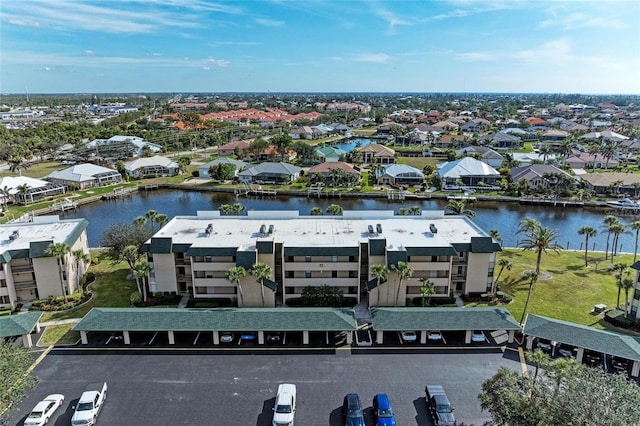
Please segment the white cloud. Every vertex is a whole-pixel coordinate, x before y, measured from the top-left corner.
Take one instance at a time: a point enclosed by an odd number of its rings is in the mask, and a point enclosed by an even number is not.
[[[204,60],[205,64],[206,64],[217,67],[225,67],[229,65],[229,61],[211,58],[208,58]]]
[[[386,21],[389,27],[389,31],[393,32],[397,26],[407,26],[411,25],[411,22],[398,16],[390,11],[382,8],[378,8],[373,11],[376,15]]]
[[[581,28],[589,28],[616,29],[625,28],[626,24],[616,17],[604,16],[591,16],[583,12],[579,12],[564,16],[556,17],[540,22],[539,26],[543,28],[561,28],[564,30],[573,30]]]
[[[50,67],[46,66],[43,68],[43,71],[50,71],[51,69]]]
[[[203,66],[202,69],[205,70],[209,71],[211,68],[207,66]]]
[[[281,21],[263,18],[257,18],[256,17],[255,22],[261,25],[269,27],[276,27],[283,26],[285,22]]]
[[[95,53],[91,50],[85,50],[84,53],[85,56],[93,56],[94,54]]]
[[[564,39],[559,39],[557,40],[553,40],[543,44],[533,49],[522,50],[514,54],[514,58],[527,61],[533,61],[548,60],[553,62],[558,61],[565,61],[571,59],[571,46],[568,40]]]
[[[479,52],[465,52],[457,55],[460,59],[468,61],[487,61],[493,59],[493,56],[487,53]]]
[[[41,25],[38,21],[30,19],[25,19],[17,17],[11,17],[6,20],[11,24],[21,26],[35,27],[39,27]]]
[[[388,62],[391,58],[390,56],[384,53],[365,53],[357,55],[353,58],[354,61],[359,62],[382,63]]]

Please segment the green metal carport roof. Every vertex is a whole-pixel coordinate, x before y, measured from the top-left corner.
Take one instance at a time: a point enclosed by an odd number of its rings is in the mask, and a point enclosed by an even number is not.
[[[465,308],[443,307],[424,308],[400,307],[380,307],[372,309],[372,316],[373,328],[378,331],[427,330],[457,331],[464,330],[520,330],[518,323],[505,308],[500,307],[492,308]]]
[[[8,315],[0,317],[0,338],[24,335],[30,334],[34,329],[43,314],[42,312],[30,312],[16,315]]]
[[[355,330],[358,326],[352,309],[316,308],[227,308],[205,309],[169,308],[165,309],[149,308],[94,308],[72,329],[80,331],[221,331],[344,331]]]
[[[532,314],[529,314],[525,322],[523,334],[535,337],[566,344],[635,361],[640,361],[640,343],[637,338],[630,336],[597,329],[587,326]]]

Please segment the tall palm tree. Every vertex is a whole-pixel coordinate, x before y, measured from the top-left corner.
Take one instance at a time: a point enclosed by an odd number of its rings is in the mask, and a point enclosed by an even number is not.
[[[594,237],[597,235],[597,230],[590,226],[583,226],[578,230],[578,234],[580,235],[584,235],[585,237],[585,252],[584,257],[585,267],[589,266],[588,265],[588,250],[589,238]],[[637,240],[637,235],[636,237],[636,242]],[[640,222],[638,222],[639,224],[640,226]]]
[[[270,278],[272,274],[272,268],[267,264],[262,262],[258,262],[251,266],[249,273],[255,277],[257,282],[260,286],[262,299],[262,306],[265,307],[264,284],[264,280]]]
[[[489,231],[489,236],[496,241],[501,244],[503,241],[503,239],[499,233],[500,232],[496,229],[493,229]]]
[[[134,267],[133,272],[134,276],[139,275],[142,280],[141,282],[142,292],[142,298],[143,302],[147,302],[147,295],[148,291],[147,286],[149,279],[149,274],[152,270],[150,265],[147,262],[141,261],[136,263]]]
[[[549,361],[550,361],[549,357],[546,353],[539,349],[536,349],[532,352],[526,352],[526,359],[534,364],[535,368],[533,380],[535,384],[540,367],[545,368]]]
[[[133,221],[134,226],[142,227],[147,225],[147,218],[144,216],[137,216]]]
[[[427,277],[423,277],[418,280],[421,284],[420,290],[422,297],[422,307],[429,306],[432,295],[435,294],[435,283]]]
[[[636,261],[638,248],[638,240],[640,232],[640,221],[637,220],[630,223],[629,226],[635,233],[634,255],[633,263],[637,262]]]
[[[420,206],[412,206],[410,209],[411,216],[412,215],[416,215],[416,216],[420,215],[421,211],[421,210]]]
[[[619,307],[620,303],[620,299],[621,291],[623,287],[622,283],[623,279],[623,275],[628,271],[628,265],[623,263],[617,263],[610,266],[606,269],[610,272],[614,272],[616,279],[616,284],[618,289],[617,296],[617,300],[616,307]]]
[[[63,265],[63,261],[65,257],[70,251],[70,247],[65,243],[51,243],[44,252],[46,256],[56,257],[57,265],[58,266],[59,280],[62,292],[64,299],[64,303],[68,302],[67,294],[64,282]]]
[[[495,301],[497,297],[497,286],[501,275],[504,270],[504,269],[511,270],[513,266],[511,262],[507,259],[500,259],[498,262],[500,269],[496,278],[493,282],[492,284],[491,293],[492,300]]]
[[[236,285],[240,299],[240,307],[244,306],[244,303],[242,289],[240,283],[241,279],[247,275],[247,272],[245,268],[241,266],[234,266],[228,270],[225,274],[225,278],[230,282]]]
[[[625,295],[625,318],[628,318],[629,308],[629,290],[631,290],[634,286],[634,281],[630,278],[624,278],[621,283],[621,286],[624,291]]]
[[[526,236],[520,243],[520,247],[524,250],[534,250],[537,252],[536,265],[536,280],[540,273],[540,266],[543,252],[545,254],[549,250],[559,253],[562,248],[560,245],[555,242],[557,239],[557,231],[544,227],[538,222],[537,225],[533,226],[530,230],[526,232]]]
[[[80,289],[79,285],[81,277],[80,273],[81,265],[84,271],[86,264],[91,262],[91,258],[89,254],[86,253],[81,249],[71,251],[75,261],[76,277],[76,287]]]
[[[619,223],[619,219],[615,216],[611,215],[607,215],[604,219],[603,221],[603,225],[606,231],[607,231],[607,235],[605,253],[605,260],[609,259],[608,258],[608,255],[609,245],[611,233],[611,226],[617,223]]]
[[[327,212],[333,215],[338,215],[342,213],[343,212],[343,208],[339,205],[335,204],[332,204],[328,206],[326,210]]]
[[[466,208],[466,202],[463,200],[450,200],[445,208],[446,214],[459,215],[463,215],[471,218],[475,217],[475,211]]]
[[[144,277],[144,273],[141,268],[137,268],[135,267],[139,264],[136,264],[131,270],[132,275],[136,282],[137,288],[138,293],[140,297],[141,300],[143,296],[142,286],[141,285],[141,281]]]
[[[158,223],[159,229],[158,227],[158,232],[168,221],[168,216],[165,214],[158,214],[155,219],[156,223]]]
[[[414,271],[407,262],[402,261],[398,261],[396,265],[392,265],[391,269],[395,271],[399,278],[398,285],[396,291],[395,305],[398,306],[400,302],[399,303],[400,292],[402,285],[405,281],[412,277]]]
[[[624,224],[620,223],[617,223],[610,226],[609,230],[613,235],[613,239],[611,251],[611,262],[613,264],[614,256],[618,254],[618,248],[619,236],[622,234],[627,233]]]
[[[16,188],[18,194],[22,195],[22,201],[25,205],[27,202],[26,195],[32,187],[27,183],[23,183],[25,184],[18,185]]]
[[[148,210],[144,215],[147,219],[150,226],[150,234],[153,234],[155,221],[158,214],[158,212],[154,210]]]
[[[9,202],[10,190],[12,189],[5,185],[5,186],[0,189],[0,194],[2,197],[3,210],[7,210],[8,200]]]
[[[528,277],[530,281],[529,288],[526,300],[520,322],[522,325],[525,318],[525,317],[532,292],[534,284],[538,279],[539,276],[537,272],[528,272]]]
[[[380,286],[382,282],[387,279],[389,270],[386,265],[382,264],[375,264],[371,266],[371,275],[377,282],[377,290],[378,288],[376,306],[379,306],[380,292]]]

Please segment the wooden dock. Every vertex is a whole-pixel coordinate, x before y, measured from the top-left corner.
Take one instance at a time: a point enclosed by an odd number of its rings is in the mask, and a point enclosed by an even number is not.
[[[390,190],[387,190],[387,199],[390,200],[397,200],[404,201],[406,196],[404,190],[397,190],[399,191],[392,190],[388,189]]]
[[[104,194],[101,197],[102,200],[109,200],[121,198],[127,196],[131,196],[135,189],[131,188],[117,188],[112,191],[112,192]]]
[[[77,209],[77,207],[78,203],[68,198],[66,198],[63,200],[54,202],[51,206],[49,210],[54,211],[64,212],[69,210],[73,210]]]
[[[333,198],[341,198],[342,192],[337,190],[336,188],[332,188],[325,191],[320,185],[315,187],[310,187],[307,192],[307,197],[315,196],[318,198],[322,197]]]
[[[574,200],[567,200],[548,198],[529,198],[523,197],[519,200],[520,204],[537,205],[542,205],[558,207],[583,207],[585,202]]]
[[[157,184],[144,184],[146,185],[141,185],[137,188],[140,190],[150,191],[151,190],[157,190],[159,189],[159,185]]]
[[[277,197],[277,191],[273,190],[263,189],[261,185],[245,184],[240,188],[236,188],[233,193],[238,197],[243,197],[254,196],[263,197],[267,196],[272,197]]]

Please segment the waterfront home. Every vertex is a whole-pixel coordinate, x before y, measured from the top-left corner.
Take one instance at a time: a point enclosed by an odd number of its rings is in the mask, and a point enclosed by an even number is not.
[[[220,164],[232,164],[235,168],[235,176],[238,176],[239,171],[247,167],[248,163],[238,160],[227,158],[219,158],[198,166],[199,177],[204,178],[209,178],[211,177],[209,173],[210,168],[218,166]]]
[[[605,158],[601,153],[591,153],[579,151],[574,149],[569,157],[566,158],[565,163],[573,169],[602,169],[615,168],[620,162],[614,158]]]
[[[288,163],[280,162],[267,162],[251,166],[238,173],[238,177],[239,181],[244,183],[271,184],[286,184],[291,182],[298,178],[303,169]]]
[[[310,168],[307,172],[311,183],[322,182],[328,185],[332,185],[358,182],[360,179],[360,173],[351,165],[344,162],[339,161],[335,162],[327,162],[321,163]]]
[[[608,194],[614,191],[619,194],[626,194],[634,197],[640,195],[640,175],[632,173],[619,173],[613,172],[611,173],[587,173],[580,175],[580,179],[585,183],[585,187],[594,191],[598,194]]]
[[[369,144],[355,149],[355,150],[361,153],[364,164],[395,164],[395,150],[380,144]]]
[[[174,176],[180,173],[180,167],[178,163],[169,158],[161,156],[156,156],[152,157],[145,157],[130,161],[125,163],[125,169],[131,178],[138,178],[161,177]]]
[[[315,149],[314,154],[315,158],[323,162],[337,162],[347,154],[347,151],[341,149],[336,147],[330,146],[323,146]]]
[[[449,162],[438,164],[438,174],[441,180],[443,188],[448,189],[458,188],[461,186],[494,186],[498,184],[502,177],[499,172],[487,164],[483,162],[470,157],[464,157],[464,158]]]
[[[424,174],[419,170],[413,167],[403,164],[394,164],[386,166],[382,169],[378,169],[375,171],[376,181],[379,185],[403,185],[407,186],[420,185],[424,184]]]
[[[92,187],[97,187],[120,183],[122,182],[122,175],[116,170],[89,163],[85,163],[72,166],[63,170],[55,171],[45,177],[46,181],[58,183],[76,189],[84,189]]]
[[[561,180],[568,183],[573,181],[574,179],[570,174],[552,165],[540,164],[533,164],[524,166],[511,168],[510,173],[512,182],[519,183],[526,179],[529,183],[529,188],[536,190],[553,187],[558,184]]]
[[[130,136],[116,135],[108,139],[96,139],[85,144],[85,149],[88,153],[95,154],[102,157],[113,157],[118,158],[137,157],[142,156],[145,150],[148,150],[152,153],[157,153],[162,150],[162,146],[149,142],[145,141],[141,138],[136,136]]]
[[[6,176],[0,178],[0,198],[5,205],[10,202],[19,203],[26,203],[45,198],[66,193],[66,189],[64,185],[50,182],[25,176]]]
[[[283,153],[279,151],[278,147],[274,145],[268,145],[263,151],[258,154],[258,161],[275,161],[279,160],[286,161],[290,161],[297,157],[297,151],[290,149]]]
[[[197,299],[226,298],[243,307],[281,305],[293,298],[299,298],[306,287],[330,286],[359,301],[368,292],[368,306],[406,306],[406,302],[421,296],[421,278],[427,278],[436,285],[434,297],[449,297],[454,294],[477,295],[490,291],[497,253],[502,247],[466,216],[445,216],[444,211],[424,211],[418,216],[395,216],[393,211],[344,211],[341,216],[301,216],[298,211],[249,211],[245,216],[224,216],[218,211],[199,211],[196,216],[176,216],[142,246],[142,251],[148,254],[152,268],[150,288],[153,293],[181,293]],[[235,282],[224,277],[231,268],[240,267],[248,270],[258,262],[266,263],[273,273],[258,285],[254,276],[248,274]],[[410,278],[400,279],[395,268],[399,262],[405,262],[415,271]],[[389,270],[387,278],[379,281],[372,273],[374,265],[385,265]]]
[[[80,279],[90,264],[83,261],[77,261],[72,254],[73,251],[79,250],[88,255],[89,251],[86,232],[88,222],[83,219],[60,220],[57,216],[44,216],[34,218],[34,222],[4,224],[0,225],[0,255],[3,259],[0,274],[0,306],[15,308],[18,303],[24,303],[50,296],[63,296],[63,286],[65,294],[71,294],[79,288]],[[51,256],[47,256],[45,252],[51,243],[66,243],[71,250],[63,256],[62,267],[62,274],[59,273],[57,259]]]
[[[477,146],[472,146],[467,147],[456,150],[456,155],[461,156],[467,156],[472,157],[479,156],[478,159],[484,162],[492,167],[497,168],[501,167],[504,160],[503,155],[492,149],[487,147]]]

